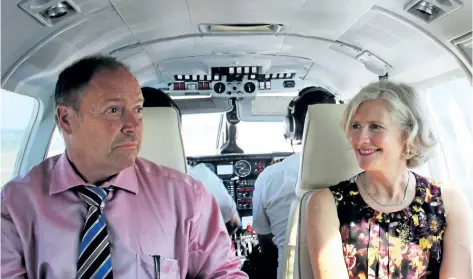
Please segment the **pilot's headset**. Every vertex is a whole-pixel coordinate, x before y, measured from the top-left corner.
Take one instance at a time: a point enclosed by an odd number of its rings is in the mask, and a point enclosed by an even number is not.
[[[305,116],[305,112],[303,116],[302,113],[303,109],[307,110],[308,106],[315,104],[321,104],[326,103],[331,104],[335,104],[337,103],[334,95],[325,89],[321,87],[308,87],[300,91],[299,95],[289,103],[287,113],[284,120],[285,130],[284,136],[286,140],[295,141],[302,141],[302,138],[304,126],[304,119],[301,118]]]

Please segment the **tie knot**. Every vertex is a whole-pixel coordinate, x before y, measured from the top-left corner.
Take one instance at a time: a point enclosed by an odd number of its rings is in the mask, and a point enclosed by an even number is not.
[[[99,207],[110,191],[112,187],[106,188],[102,188],[95,186],[82,186],[77,188],[77,191],[80,197],[90,206],[95,206]]]

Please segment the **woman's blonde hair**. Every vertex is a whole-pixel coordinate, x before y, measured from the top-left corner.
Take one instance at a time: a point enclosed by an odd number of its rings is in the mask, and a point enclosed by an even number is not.
[[[350,101],[345,111],[343,119],[343,125],[347,136],[351,126],[352,120],[360,105],[365,102],[379,100],[383,100],[388,108],[392,119],[407,136],[405,156],[407,160],[407,168],[413,168],[418,167],[424,164],[429,158],[430,152],[437,142],[430,126],[425,117],[427,112],[418,95],[413,88],[405,84],[384,80],[367,85],[361,89],[357,95]]]

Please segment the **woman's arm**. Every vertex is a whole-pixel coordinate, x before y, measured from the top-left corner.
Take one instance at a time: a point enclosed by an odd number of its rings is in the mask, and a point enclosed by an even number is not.
[[[343,251],[341,237],[339,230],[339,222],[335,202],[332,194],[329,189],[323,189],[311,195],[308,201],[306,217],[306,229],[308,246],[314,278],[321,279],[330,279],[334,278],[341,279],[349,279],[348,274],[343,256]]]
[[[442,194],[446,215],[446,220],[447,226],[444,235],[444,253],[441,266],[440,277],[442,279],[468,279],[472,278],[471,261],[471,242],[470,244],[471,233],[469,229],[470,218],[469,217],[469,209],[465,200],[458,191],[452,188],[442,188]]]

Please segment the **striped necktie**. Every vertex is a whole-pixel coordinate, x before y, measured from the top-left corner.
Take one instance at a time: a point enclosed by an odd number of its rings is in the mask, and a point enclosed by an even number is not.
[[[77,276],[78,279],[86,278],[96,279],[113,278],[112,269],[112,263],[106,221],[102,211],[105,205],[103,200],[111,190],[93,186],[82,186],[77,188],[78,195],[88,204],[88,212],[84,226],[81,232],[80,239],[79,256],[77,268],[78,269]]]

